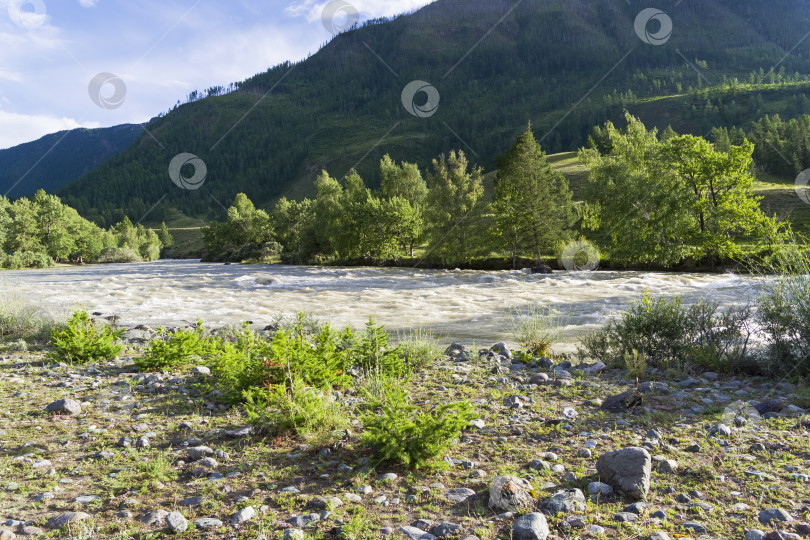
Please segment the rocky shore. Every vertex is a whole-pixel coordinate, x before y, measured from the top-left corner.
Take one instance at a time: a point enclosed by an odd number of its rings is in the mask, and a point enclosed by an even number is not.
[[[0,359],[0,540],[34,536],[45,538],[159,538],[181,533],[190,538],[402,538],[517,539],[622,538],[765,539],[810,537],[810,419],[804,410],[810,403],[806,392],[789,382],[701,373],[668,380],[659,372],[649,372],[646,380],[631,379],[628,373],[597,362],[580,364],[565,356],[520,363],[504,343],[480,351],[453,343],[428,371],[413,376],[408,388],[420,404],[470,400],[478,415],[444,459],[448,466],[440,472],[415,472],[373,462],[358,443],[359,421],[325,441],[303,441],[287,437],[267,438],[246,424],[242,410],[221,405],[199,384],[211,377],[205,365],[161,374],[137,372],[132,360],[152,331],[143,328],[129,332],[126,355],[106,363],[78,366],[49,363],[40,352],[9,353]],[[362,400],[354,391],[336,396],[351,407]]]

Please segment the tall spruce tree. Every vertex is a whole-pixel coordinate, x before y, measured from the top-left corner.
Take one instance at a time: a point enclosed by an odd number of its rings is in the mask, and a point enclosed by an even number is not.
[[[571,193],[566,178],[552,167],[542,149],[535,139],[529,123],[526,131],[520,136],[510,150],[498,159],[498,170],[495,181],[495,193],[493,205],[492,231],[500,246],[508,245],[514,267],[519,255],[526,252],[539,261],[544,253],[551,251],[557,243],[566,239],[575,220]]]

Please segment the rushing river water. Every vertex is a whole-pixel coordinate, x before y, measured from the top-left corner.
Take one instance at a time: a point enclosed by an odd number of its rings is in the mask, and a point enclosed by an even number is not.
[[[359,327],[371,316],[394,332],[420,325],[432,330],[444,341],[457,340],[487,344],[510,339],[510,327],[516,312],[534,305],[549,307],[567,323],[562,338],[567,344],[557,349],[569,350],[579,334],[603,324],[611,314],[626,308],[627,302],[642,295],[647,288],[654,295],[682,296],[687,304],[703,297],[727,305],[756,299],[762,280],[730,274],[690,274],[635,272],[560,272],[549,275],[529,275],[519,271],[487,272],[404,269],[221,265],[187,261],[161,261],[153,263],[52,268],[54,269],[0,272],[0,297],[23,299],[58,315],[80,307],[120,317],[121,325],[180,325],[202,318],[210,327],[250,320],[260,325],[272,322],[279,314],[291,315],[303,311],[339,326],[349,324]]]

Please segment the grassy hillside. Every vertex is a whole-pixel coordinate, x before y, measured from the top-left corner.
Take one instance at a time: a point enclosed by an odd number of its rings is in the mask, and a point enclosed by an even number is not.
[[[143,137],[128,150],[59,193],[82,212],[102,222],[114,221],[124,211],[137,219],[161,200],[148,218],[159,222],[173,206],[192,216],[213,217],[240,191],[265,208],[282,195],[297,197],[310,193],[310,183],[322,167],[340,178],[353,166],[374,186],[377,160],[385,153],[427,167],[434,156],[461,147],[488,171],[494,170],[497,155],[507,149],[529,119],[549,154],[581,147],[593,125],[621,117],[625,107],[649,123],[703,135],[712,125],[745,125],[769,112],[810,113],[806,76],[810,71],[810,41],[799,42],[810,25],[810,0],[711,0],[678,4],[651,2],[670,12],[676,29],[666,46],[645,45],[632,30],[639,7],[621,0],[570,2],[562,0],[528,1],[514,5],[508,0],[440,0],[413,14],[342,34],[305,62],[278,66],[239,84],[237,92],[189,103],[152,122],[149,128],[163,146]],[[167,173],[169,161],[180,152],[193,152],[205,161],[209,173],[202,189],[191,192],[175,187]],[[437,113],[426,119],[410,115],[402,105],[402,89],[412,80],[429,81],[442,97]],[[768,70],[784,58],[774,73]]]

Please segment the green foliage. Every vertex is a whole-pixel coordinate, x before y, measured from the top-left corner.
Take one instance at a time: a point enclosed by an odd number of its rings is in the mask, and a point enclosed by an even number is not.
[[[52,333],[48,358],[55,361],[61,361],[73,364],[81,364],[96,361],[109,360],[120,354],[122,347],[114,343],[124,335],[124,329],[114,330],[105,324],[99,323],[91,319],[86,311],[78,310],[73,313],[64,329],[53,328]]]
[[[398,350],[408,369],[413,372],[432,366],[436,359],[441,356],[441,350],[438,339],[423,327],[420,326],[399,337],[399,341]]]
[[[362,415],[361,420],[365,427],[360,440],[371,448],[377,458],[386,462],[401,463],[413,469],[417,469],[439,465],[431,462],[450,447],[461,432],[475,416],[472,406],[468,402],[448,403],[435,406],[428,410],[412,404],[405,390],[395,384],[388,384],[382,397],[378,398],[367,393],[369,411]]]
[[[383,326],[375,326],[374,319],[370,318],[363,333],[357,334],[352,333],[348,328],[344,336],[349,348],[350,366],[361,371],[364,375],[374,375],[386,378],[401,378],[408,374],[409,370],[404,357],[398,349],[389,345],[390,336]]]
[[[624,365],[632,377],[639,378],[643,377],[646,373],[647,366],[646,355],[634,349],[632,352],[624,352]]]
[[[52,258],[45,253],[28,251],[24,252],[17,251],[12,254],[4,254],[0,255],[0,267],[7,269],[42,268],[46,268],[54,266],[54,262]]]
[[[302,378],[292,375],[288,382],[261,388],[253,388],[244,392],[245,401],[244,406],[249,422],[268,434],[285,434],[290,433],[300,436],[323,436],[347,424],[347,417],[341,406],[333,397],[332,390],[329,386],[318,388],[307,385]]]
[[[518,256],[527,253],[540,262],[543,253],[551,251],[557,242],[567,239],[575,218],[571,196],[566,178],[551,166],[540,146],[535,140],[530,123],[525,133],[520,136],[510,150],[498,159],[498,170],[495,182],[495,194],[492,206],[492,235],[498,242],[497,248],[508,246],[514,266]]]
[[[17,296],[9,295],[4,295],[0,304],[0,342],[9,342],[19,340],[32,340],[36,341],[47,340],[50,336],[53,329],[57,325],[57,321],[50,315]]]
[[[562,317],[552,312],[551,308],[544,308],[536,305],[528,307],[528,312],[524,314],[518,311],[513,314],[511,330],[514,338],[523,348],[525,352],[536,357],[548,356],[551,346],[559,337],[560,333],[566,322]]]
[[[724,312],[720,312],[716,303],[701,299],[689,308],[683,307],[681,298],[654,298],[647,292],[638,300],[629,304],[626,312],[619,317],[614,317],[602,328],[582,337],[580,353],[613,365],[625,366],[625,354],[629,351],[636,351],[644,356],[648,366],[663,370],[686,367],[730,372],[744,368],[749,358],[749,341],[754,331],[751,327],[751,312],[747,306],[729,308]]]
[[[204,357],[212,353],[218,347],[215,339],[205,335],[202,321],[198,320],[194,329],[177,329],[171,332],[161,329],[159,336],[151,340],[146,349],[144,355],[135,359],[136,366],[143,371],[157,371],[169,368],[176,368],[186,365],[196,357]]]
[[[592,231],[596,242],[609,252],[611,261],[621,264],[673,265],[689,257],[714,264],[719,260],[740,256],[740,248],[735,239],[745,236],[762,238],[778,229],[776,222],[763,214],[759,207],[759,199],[752,194],[751,160],[753,146],[747,141],[722,153],[702,138],[688,135],[671,137],[660,143],[655,129],[648,131],[640,120],[626,113],[628,127],[621,132],[608,122],[601,136],[609,138],[610,154],[601,154],[597,149],[583,149],[580,155],[591,171],[584,195],[587,202],[584,226]]]
[[[807,377],[810,373],[810,257],[796,243],[786,245],[776,256],[772,268],[779,276],[768,284],[758,306],[758,313],[767,341],[767,350],[765,358],[765,367],[773,374],[782,377]]]
[[[481,220],[482,206],[479,202],[484,192],[482,181],[482,169],[476,165],[471,168],[463,151],[451,151],[449,155],[433,160],[433,169],[428,180],[429,191],[427,197],[426,219],[428,235],[430,240],[429,257],[446,264],[467,263],[477,254],[481,253],[484,244],[481,240]]]

